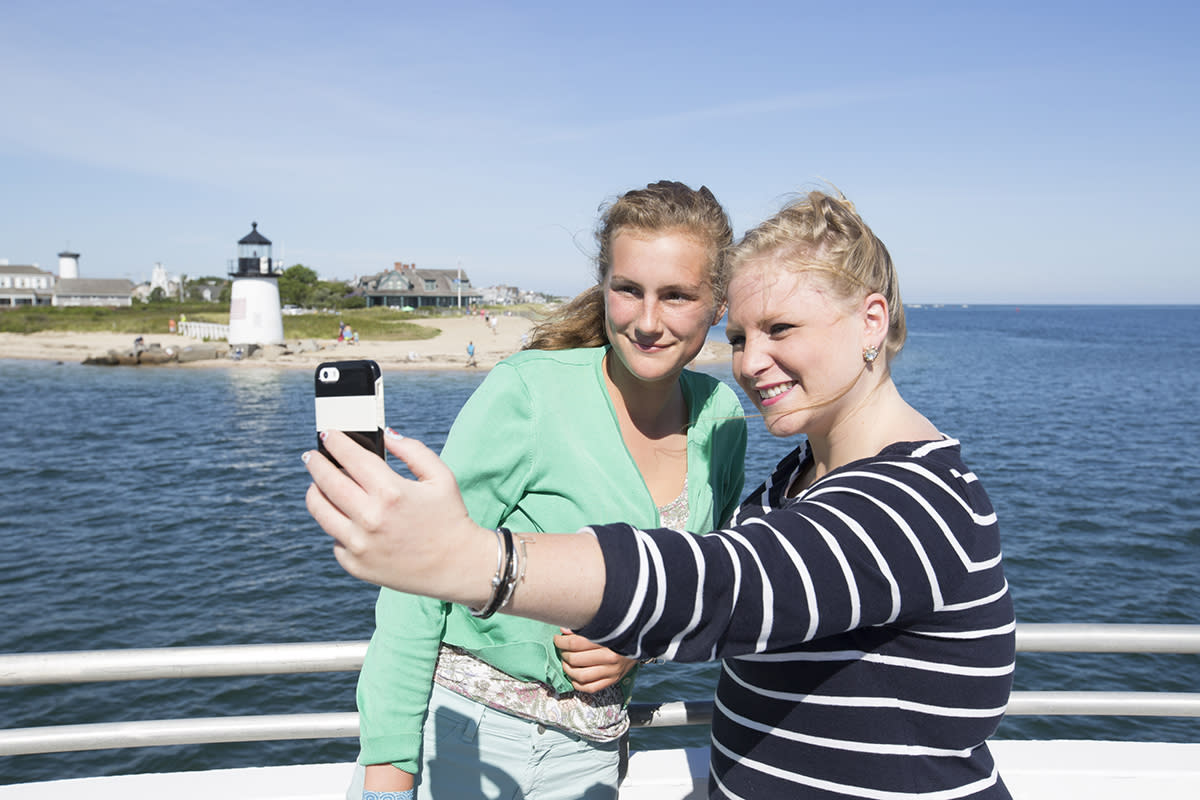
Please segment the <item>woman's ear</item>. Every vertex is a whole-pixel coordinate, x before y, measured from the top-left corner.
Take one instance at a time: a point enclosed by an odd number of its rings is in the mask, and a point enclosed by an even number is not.
[[[885,344],[890,322],[890,313],[887,300],[881,293],[873,293],[864,298],[862,311],[863,315],[865,341],[863,345],[872,345],[882,350]]]
[[[727,309],[727,302],[721,302],[716,308],[711,324],[713,326],[719,323],[725,314]]]

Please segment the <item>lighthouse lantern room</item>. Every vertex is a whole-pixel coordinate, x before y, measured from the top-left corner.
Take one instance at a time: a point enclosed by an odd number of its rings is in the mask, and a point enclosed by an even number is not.
[[[278,281],[279,272],[271,257],[271,241],[257,231],[257,223],[253,222],[252,231],[238,242],[237,269],[229,273],[232,279],[229,333],[229,344],[234,345],[255,345],[280,344],[284,341]]]

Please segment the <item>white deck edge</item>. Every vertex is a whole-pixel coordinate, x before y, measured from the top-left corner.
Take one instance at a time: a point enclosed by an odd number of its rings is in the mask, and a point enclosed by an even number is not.
[[[1192,800],[1200,796],[1200,744],[1087,741],[1032,741],[998,740],[990,743],[1002,776],[1016,800],[1126,800],[1131,797],[1159,800]],[[351,763],[338,763],[68,779],[59,781],[0,786],[0,800],[60,800],[159,797],[189,800],[342,800],[354,767]],[[702,800],[707,777],[707,748],[639,751],[631,755],[629,775],[621,788],[621,800]]]

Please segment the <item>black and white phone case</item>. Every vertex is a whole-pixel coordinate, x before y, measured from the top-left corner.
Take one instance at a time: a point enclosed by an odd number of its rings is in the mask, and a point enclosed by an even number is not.
[[[315,414],[317,431],[338,430],[344,432],[364,447],[384,458],[384,444],[385,410],[382,372],[374,360],[350,360],[320,363],[315,371]],[[329,457],[323,445],[318,438],[319,451]]]

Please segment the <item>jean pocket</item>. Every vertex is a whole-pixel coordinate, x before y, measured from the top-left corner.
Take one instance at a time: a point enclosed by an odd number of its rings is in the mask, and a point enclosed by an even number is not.
[[[478,726],[477,721],[455,710],[447,708],[437,708],[433,715],[434,737],[437,742],[463,741],[468,742],[474,741]]]

